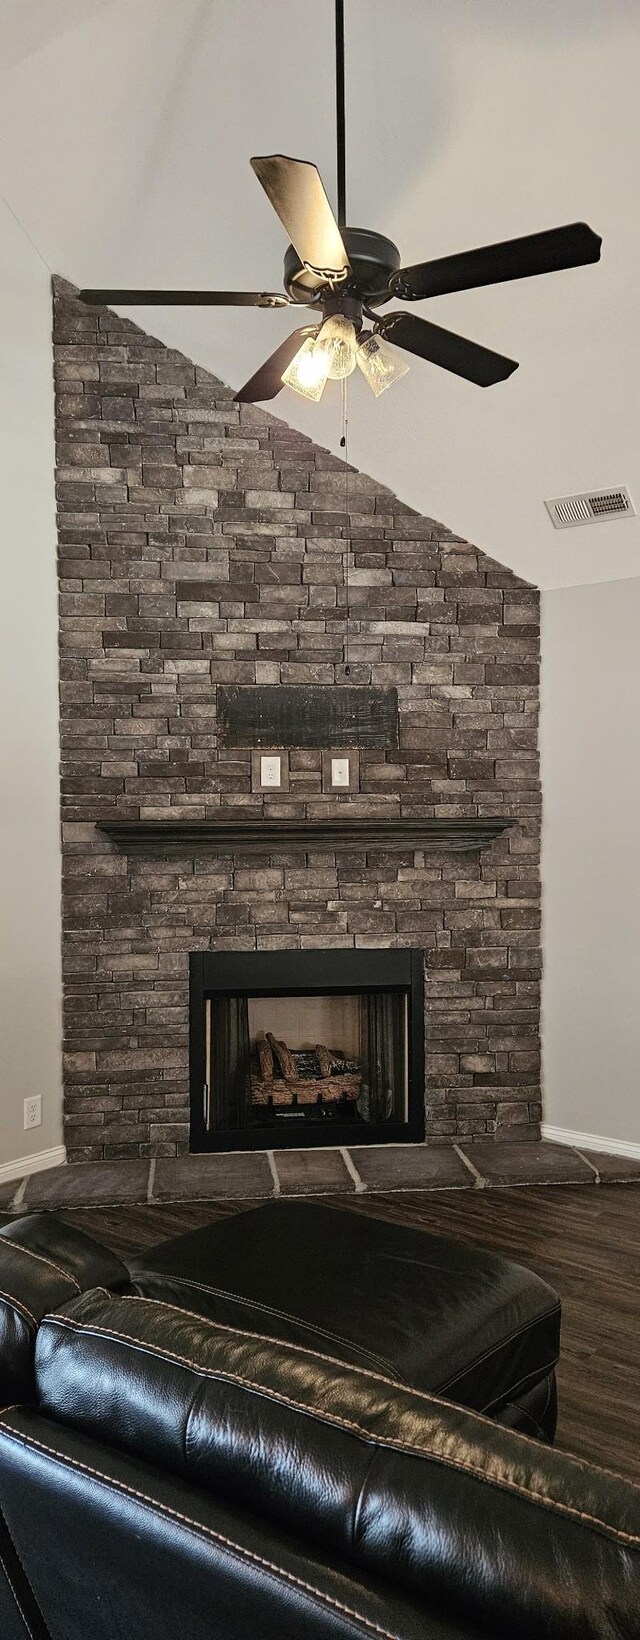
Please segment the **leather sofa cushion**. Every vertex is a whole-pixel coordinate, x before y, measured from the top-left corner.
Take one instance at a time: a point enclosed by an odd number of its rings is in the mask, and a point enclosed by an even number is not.
[[[329,1352],[348,1362],[370,1368],[414,1388],[428,1390],[491,1415],[550,1372],[559,1355],[560,1303],[555,1291],[530,1270],[477,1248],[375,1218],[304,1201],[270,1203],[160,1246],[130,1265],[133,1286],[139,1294],[167,1298],[209,1317]]]
[[[546,1632],[558,1637],[640,1635],[640,1491],[632,1485],[428,1394],[404,1388],[377,1372],[244,1330],[229,1328],[159,1301],[89,1292],[43,1320],[37,1335],[36,1378],[43,1413],[165,1468],[340,1555],[372,1576],[382,1576],[451,1612],[459,1611],[488,1632],[518,1632],[519,1640],[538,1640]]]
[[[33,1399],[35,1393],[33,1371],[35,1341],[38,1324],[44,1313],[96,1283],[116,1288],[128,1284],[128,1271],[115,1256],[83,1233],[47,1214],[36,1214],[11,1222],[0,1229],[0,1404]]]
[[[337,1556],[183,1481],[23,1408],[0,1415],[0,1503],[47,1625],[24,1631],[2,1622],[5,1612],[0,1600],[1,1640],[480,1640],[476,1627],[429,1608],[412,1591],[360,1574]]]

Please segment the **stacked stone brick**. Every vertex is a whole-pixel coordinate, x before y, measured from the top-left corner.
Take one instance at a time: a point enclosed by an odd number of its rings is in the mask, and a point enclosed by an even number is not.
[[[537,739],[539,611],[536,590],[431,519],[420,517],[366,475],[351,473],[348,519],[340,460],[260,409],[234,405],[231,392],[211,375],[107,310],[88,310],[62,281],[54,282],[54,309],[59,528],[65,1127],[70,1160],[177,1154],[188,1148],[188,951],[200,949],[421,946],[427,974],[427,1131],[430,1142],[479,1137],[535,1138],[539,1131],[539,794]],[[351,540],[349,682],[398,686],[400,750],[360,750],[360,793],[343,798],[322,794],[321,750],[292,750],[287,793],[252,794],[250,751],[221,746],[216,735],[216,684],[345,682],[344,530]],[[520,823],[487,851],[465,854],[384,851],[237,856],[126,857],[95,828],[98,820],[256,814],[326,817],[343,802],[362,817],[510,815]]]

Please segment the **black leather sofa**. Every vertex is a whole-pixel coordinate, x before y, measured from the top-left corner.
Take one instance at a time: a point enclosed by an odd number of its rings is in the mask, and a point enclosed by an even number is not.
[[[432,1236],[309,1202],[281,1202],[240,1214],[161,1247],[126,1266],[93,1240],[47,1214],[10,1222],[0,1233],[0,1631],[1,1640],[414,1640],[637,1640],[640,1635],[640,1491],[628,1481],[552,1449],[560,1304],[549,1286],[519,1266]]]

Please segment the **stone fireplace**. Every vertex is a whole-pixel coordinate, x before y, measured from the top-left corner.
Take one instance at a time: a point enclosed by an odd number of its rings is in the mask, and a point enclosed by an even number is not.
[[[437,522],[418,516],[370,477],[351,474],[349,518],[341,512],[345,488],[339,460],[269,414],[233,403],[229,388],[108,310],[88,310],[57,280],[54,317],[59,520],[65,1131],[69,1160],[181,1154],[193,1143],[189,1027],[189,956],[353,957],[410,958],[418,951],[426,976],[426,1106],[408,1116],[432,1143],[488,1137],[534,1139],[539,1135],[539,817],[537,722],[539,624],[537,591]],[[251,748],[221,734],[221,700],[234,690],[276,687],[397,691],[397,743],[358,745],[357,777],[344,795],[326,789],[326,743],[287,746],[287,785],[276,792],[255,789]],[[363,1019],[300,1020],[298,1037],[278,1012],[251,1027],[301,1054],[323,1047],[355,1060]],[[351,545],[349,673],[345,663],[344,534]],[[272,1115],[270,1131],[296,1133],[309,1117]],[[344,815],[364,828],[357,844],[339,828]],[[482,835],[487,816],[513,824]],[[347,995],[360,998],[367,987],[350,982]]]
[[[424,1055],[424,971],[422,951],[414,950],[318,951],[191,953],[190,964],[190,1150],[302,1147],[311,1145],[381,1143],[423,1139],[425,1114]]]

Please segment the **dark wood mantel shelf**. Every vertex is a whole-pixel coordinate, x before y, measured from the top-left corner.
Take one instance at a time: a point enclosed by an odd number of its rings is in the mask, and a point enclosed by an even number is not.
[[[403,818],[391,819],[344,818],[334,815],[325,819],[272,819],[268,818],[193,820],[183,819],[102,821],[98,828],[124,851],[174,853],[214,851],[218,854],[228,854],[243,850],[254,852],[326,850],[401,849],[470,851],[486,847],[516,822],[504,817]]]

